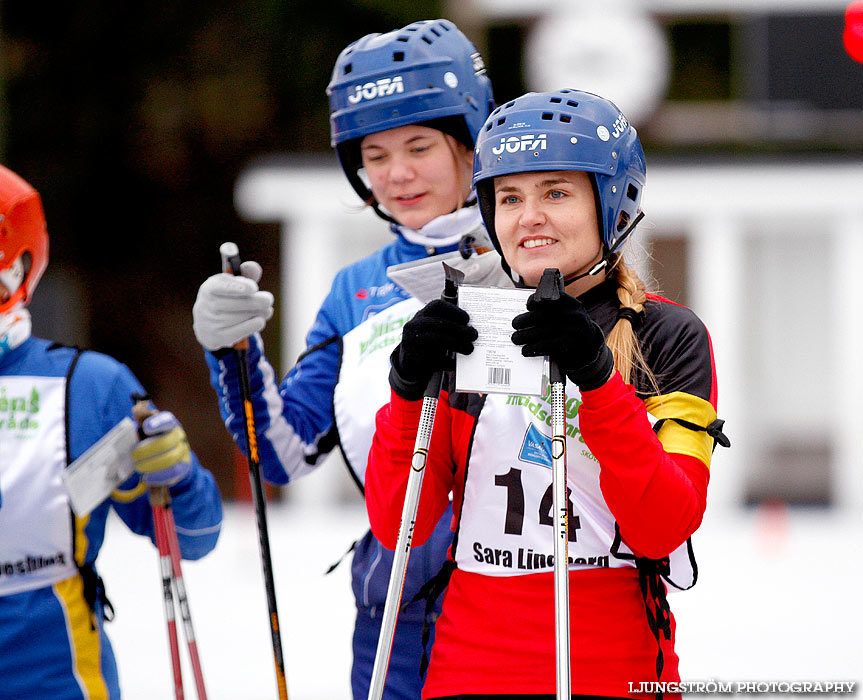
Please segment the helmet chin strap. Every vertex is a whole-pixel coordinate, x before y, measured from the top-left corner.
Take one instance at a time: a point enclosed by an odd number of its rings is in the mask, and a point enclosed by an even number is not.
[[[0,271],[0,281],[10,297],[20,288],[25,276],[25,271],[23,262],[20,256],[7,267]]]
[[[638,214],[629,226],[615,242],[613,246],[607,250],[600,261],[593,265],[590,269],[585,272],[568,276],[564,278],[564,286],[568,285],[573,282],[588,276],[593,276],[606,269],[612,257],[622,246],[634,230],[636,226],[644,216],[644,212],[639,212]]]

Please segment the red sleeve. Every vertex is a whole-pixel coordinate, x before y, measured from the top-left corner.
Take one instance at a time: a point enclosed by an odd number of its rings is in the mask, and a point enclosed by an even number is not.
[[[376,431],[370,452],[365,478],[365,500],[372,532],[386,548],[395,549],[397,541],[422,405],[423,401],[408,401],[392,393],[390,402],[379,410],[376,417]],[[451,413],[446,392],[442,392],[438,402],[427,463],[425,469],[412,542],[412,546],[419,546],[429,538],[449,504],[449,495],[453,485],[453,467],[450,431]]]
[[[598,389],[582,392],[583,405],[579,409],[580,428],[586,443],[601,465],[600,484],[604,498],[619,525],[623,540],[637,554],[653,558],[661,558],[680,546],[700,525],[706,506],[706,494],[709,477],[709,467],[696,457],[666,452],[651,426],[644,404],[636,395],[633,387],[624,383],[616,371],[611,379]]]

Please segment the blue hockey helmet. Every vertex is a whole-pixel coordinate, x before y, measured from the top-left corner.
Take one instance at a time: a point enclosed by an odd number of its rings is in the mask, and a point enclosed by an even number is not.
[[[476,135],[494,105],[491,87],[481,56],[467,37],[449,20],[440,19],[414,22],[401,29],[384,34],[369,34],[346,47],[337,59],[327,91],[330,107],[331,142],[350,183],[365,202],[373,196],[358,174],[362,164],[359,147],[359,139],[370,134],[411,124],[423,123],[453,136],[470,148],[474,145]]]
[[[476,143],[473,181],[484,221],[494,244],[500,253],[500,247],[494,227],[494,206],[493,177],[525,172],[568,170],[590,172],[594,184],[601,237],[607,253],[615,251],[623,241],[622,237],[637,220],[646,176],[645,156],[636,131],[613,102],[594,94],[572,89],[526,94],[495,109],[482,127]]]

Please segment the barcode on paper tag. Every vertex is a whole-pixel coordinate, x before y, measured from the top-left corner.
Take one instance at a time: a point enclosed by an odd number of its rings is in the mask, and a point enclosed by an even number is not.
[[[488,384],[493,385],[497,385],[505,387],[509,387],[511,383],[511,368],[490,367],[488,371]]]

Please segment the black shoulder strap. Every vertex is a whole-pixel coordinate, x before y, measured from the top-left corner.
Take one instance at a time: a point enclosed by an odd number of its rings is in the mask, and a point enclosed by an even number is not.
[[[64,410],[64,422],[66,453],[66,466],[72,463],[71,452],[70,408],[71,386],[71,381],[73,373],[84,350],[78,347],[74,347],[75,353],[68,367],[65,379]],[[49,350],[59,346],[55,344],[50,347]]]
[[[97,609],[97,601],[101,603],[103,619],[107,621],[113,620],[115,615],[113,607],[106,594],[103,581],[96,571],[93,563],[78,564],[74,556],[77,543],[77,530],[75,514],[70,510],[73,559],[76,563],[83,582],[83,595],[91,611],[95,613]],[[75,352],[66,372],[64,392],[64,422],[66,457],[66,468],[72,463],[71,450],[71,423],[70,419],[71,405],[71,378],[84,350],[79,347],[74,347]],[[61,347],[57,344],[53,344],[48,350]],[[95,628],[91,621],[91,626]]]
[[[731,443],[728,437],[724,434],[723,429],[725,421],[718,418],[706,426],[701,426],[684,419],[674,418],[660,418],[653,426],[654,431],[657,432],[663,423],[669,420],[673,421],[685,428],[695,431],[705,431],[714,441],[714,451],[717,444],[726,448],[731,448]]]

